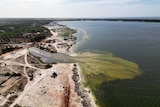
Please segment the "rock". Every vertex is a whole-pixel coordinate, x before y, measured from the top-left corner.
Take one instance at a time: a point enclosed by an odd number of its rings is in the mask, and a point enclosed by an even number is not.
[[[72,65],[75,67],[77,67],[77,64]]]
[[[87,102],[84,100],[80,103],[82,103],[84,107],[89,107]]]
[[[51,77],[56,78],[58,76],[57,73],[54,72]]]

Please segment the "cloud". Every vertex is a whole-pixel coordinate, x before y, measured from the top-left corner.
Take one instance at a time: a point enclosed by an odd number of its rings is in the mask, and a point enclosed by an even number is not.
[[[77,4],[75,3],[80,4],[89,4],[87,3],[91,4],[95,4],[100,5],[98,4],[111,5],[109,6],[116,5],[130,5],[145,4],[151,5],[154,4],[159,4],[160,2],[160,0],[64,0],[65,3],[72,4]]]
[[[57,5],[62,5],[60,4],[64,1],[62,0],[1,0],[0,2],[1,6],[3,4],[8,5],[12,4],[13,6],[22,5],[26,6],[27,5],[43,5],[50,4],[54,5],[52,4]]]
[[[157,11],[160,10],[160,0],[0,0],[0,11],[1,15],[0,17],[127,17],[132,16],[130,17],[136,16],[134,17],[143,16],[160,16],[160,13]]]

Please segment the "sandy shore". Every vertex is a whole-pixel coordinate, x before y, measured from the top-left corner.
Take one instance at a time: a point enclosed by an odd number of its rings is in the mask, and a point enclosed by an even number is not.
[[[91,92],[89,88],[82,87],[81,84],[80,86],[81,82],[86,81],[82,79],[82,75],[81,71],[82,72],[78,63],[74,64],[73,63],[73,68],[71,72],[73,72],[72,76],[71,78],[71,74],[70,76],[70,80],[72,78],[72,80],[71,81],[75,80],[74,81],[73,85],[74,84],[75,84],[74,87],[72,87],[78,95],[78,97],[80,97],[81,98],[81,104],[80,103],[77,107],[81,107],[81,105],[82,104],[83,107],[96,107],[96,106],[93,95],[92,96]],[[76,56],[76,52],[75,54],[73,50],[72,50],[76,42],[71,40],[72,41],[67,41],[67,44],[70,46],[68,50],[65,48],[64,47],[62,51],[62,49],[57,49],[59,53],[60,52],[67,54],[71,56]],[[61,42],[66,43],[62,37],[59,37],[57,33],[52,31],[52,27],[47,27],[51,32],[53,36],[51,37],[56,39]],[[56,42],[54,46],[56,47],[57,43]]]

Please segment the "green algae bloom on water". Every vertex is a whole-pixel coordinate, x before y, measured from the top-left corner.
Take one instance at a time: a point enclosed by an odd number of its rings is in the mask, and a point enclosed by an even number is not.
[[[96,98],[98,97],[97,94],[102,90],[99,90],[99,88],[103,83],[108,82],[115,80],[122,79],[133,79],[133,78],[142,74],[142,72],[138,66],[138,65],[134,63],[124,59],[117,57],[113,56],[113,54],[111,53],[98,53],[86,52],[82,52],[84,53],[79,53],[75,59],[78,61],[81,68],[84,81],[83,84],[85,87],[89,87],[92,91],[95,96],[98,103],[100,102],[97,100],[101,100]],[[103,102],[100,101],[102,104]],[[101,94],[103,94],[102,92]]]

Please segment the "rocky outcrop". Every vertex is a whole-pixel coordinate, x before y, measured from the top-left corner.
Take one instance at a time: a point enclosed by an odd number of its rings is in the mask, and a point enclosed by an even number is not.
[[[75,84],[75,91],[78,95],[79,96],[82,98],[81,104],[82,102],[83,107],[91,107],[90,101],[92,100],[90,99],[88,94],[89,94],[90,91],[88,91],[82,90],[80,84],[81,86],[80,81],[80,76],[78,72],[78,69],[76,64],[74,64],[74,68],[72,69],[73,73],[72,79],[74,80]]]

